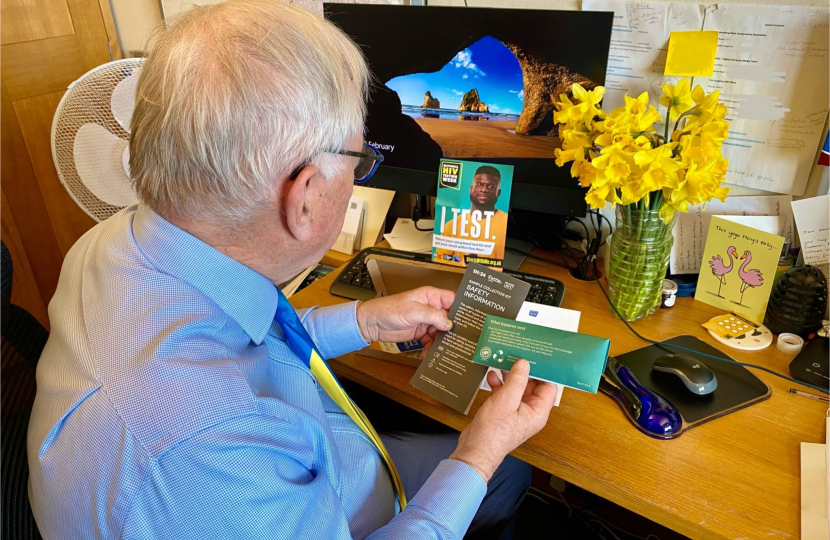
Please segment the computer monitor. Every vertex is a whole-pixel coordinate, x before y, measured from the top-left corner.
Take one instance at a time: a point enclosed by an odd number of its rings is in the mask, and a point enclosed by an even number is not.
[[[369,97],[366,140],[383,153],[385,161],[367,185],[424,195],[435,195],[439,163],[442,157],[511,164],[515,167],[511,208],[573,216],[585,216],[584,191],[569,173],[570,167],[558,168],[554,162],[554,149],[560,144],[552,117],[553,103],[577,81],[587,88],[604,84],[608,59],[613,13],[569,11],[341,4],[324,4],[325,14],[361,47],[375,79]]]

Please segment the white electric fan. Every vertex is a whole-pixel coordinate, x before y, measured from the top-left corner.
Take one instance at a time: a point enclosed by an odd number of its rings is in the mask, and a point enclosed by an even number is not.
[[[88,72],[71,84],[57,107],[51,130],[51,146],[53,158],[60,180],[76,203],[94,220],[101,221],[136,201],[137,197],[129,179],[129,151],[130,123],[135,103],[136,86],[143,59],[123,59],[102,65]]]

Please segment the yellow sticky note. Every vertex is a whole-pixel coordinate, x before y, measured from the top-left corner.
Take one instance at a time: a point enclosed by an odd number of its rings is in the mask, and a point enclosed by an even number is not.
[[[671,32],[665,69],[665,75],[680,76],[693,76],[712,77],[718,41],[718,31],[686,31],[684,32]]]

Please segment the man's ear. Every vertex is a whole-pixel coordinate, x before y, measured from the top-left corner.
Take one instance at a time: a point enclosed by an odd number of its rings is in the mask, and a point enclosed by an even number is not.
[[[312,182],[319,173],[318,169],[313,165],[306,165],[299,173],[294,180],[286,179],[287,186],[283,193],[281,212],[286,216],[286,224],[289,231],[296,240],[303,242],[310,240],[312,234],[313,202],[310,191]]]

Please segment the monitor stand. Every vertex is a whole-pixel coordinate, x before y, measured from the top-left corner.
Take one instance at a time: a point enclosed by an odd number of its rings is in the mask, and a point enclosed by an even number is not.
[[[533,246],[533,244],[529,242],[508,236],[506,243],[506,248],[510,248],[505,250],[504,268],[513,271],[518,271],[520,265],[521,265]],[[512,250],[518,250],[522,252],[520,253]]]

